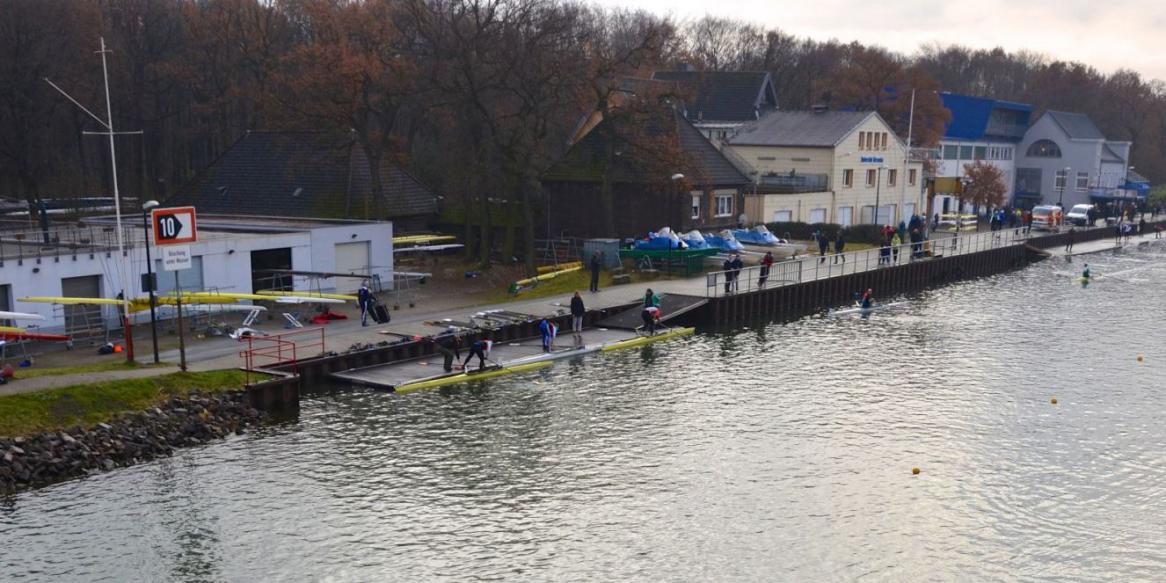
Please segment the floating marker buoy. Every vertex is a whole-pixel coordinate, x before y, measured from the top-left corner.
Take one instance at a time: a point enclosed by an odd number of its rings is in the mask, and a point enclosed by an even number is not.
[[[917,475],[920,473],[920,469],[917,467],[913,468],[912,469],[912,473],[913,475]]]
[[[1136,359],[1139,363],[1143,362],[1143,360],[1144,360],[1142,355],[1138,355]]]
[[[1050,400],[1051,404],[1056,405],[1058,402],[1057,397],[1056,399],[1055,397]]]

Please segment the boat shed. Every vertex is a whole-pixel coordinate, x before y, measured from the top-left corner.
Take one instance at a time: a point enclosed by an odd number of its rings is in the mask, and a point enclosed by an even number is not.
[[[363,280],[387,290],[393,283],[392,222],[385,222],[198,214],[198,240],[190,244],[191,268],[181,271],[163,271],[160,249],[150,246],[159,296],[164,296],[176,291],[218,291],[228,293],[249,293],[269,289],[347,293],[359,288]],[[47,320],[38,323],[40,331],[78,335],[119,326],[119,306],[65,306],[17,301],[26,296],[116,298],[124,283],[129,298],[147,297],[146,254],[144,243],[150,235],[138,215],[123,216],[123,233],[126,261],[118,261],[116,225],[112,216],[34,228],[0,230],[0,309],[42,314]],[[131,315],[136,323],[149,321],[148,310]],[[160,310],[159,318],[173,318],[173,309]],[[288,271],[331,275],[326,277]]]

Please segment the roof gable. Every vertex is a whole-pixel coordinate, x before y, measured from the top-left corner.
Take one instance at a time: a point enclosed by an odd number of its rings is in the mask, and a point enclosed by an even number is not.
[[[951,93],[941,92],[940,96],[944,106],[951,114],[951,121],[946,125],[944,137],[948,139],[977,141],[987,138],[1001,138],[1018,142],[1027,128],[1029,116],[1033,109],[1031,105]],[[1006,120],[994,119],[994,113],[996,118],[1010,118]]]
[[[651,80],[674,82],[692,92],[686,106],[686,117],[693,122],[744,122],[754,120],[769,111],[776,110],[778,106],[776,92],[769,72],[683,71],[656,71]]]
[[[363,152],[350,132],[266,132],[252,131],[246,133],[209,167],[180,188],[166,203],[196,205],[200,212],[230,214],[333,218],[365,217],[376,208],[371,203],[371,173]],[[391,161],[382,160],[381,176],[385,199],[384,209],[386,218],[432,214],[437,210],[436,197],[416,179]]]
[[[1074,140],[1105,140],[1104,136],[1088,116],[1082,114],[1049,110],[1044,114],[1064,131],[1068,138]]]

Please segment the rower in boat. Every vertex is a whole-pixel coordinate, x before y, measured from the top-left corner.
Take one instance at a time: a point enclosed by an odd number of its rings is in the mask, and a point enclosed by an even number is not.
[[[862,296],[859,302],[859,307],[865,310],[871,309],[873,305],[873,289],[868,289]]]
[[[1088,264],[1084,264],[1083,270],[1081,278],[1086,281],[1090,280],[1091,276],[1091,271]]]

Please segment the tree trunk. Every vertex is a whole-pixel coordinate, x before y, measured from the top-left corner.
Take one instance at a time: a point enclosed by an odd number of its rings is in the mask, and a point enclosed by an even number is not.
[[[532,276],[536,273],[534,253],[534,220],[532,206],[532,199],[541,187],[539,181],[534,177],[526,176],[520,185],[521,199],[521,209],[523,229],[523,250],[524,264],[527,277]]]

